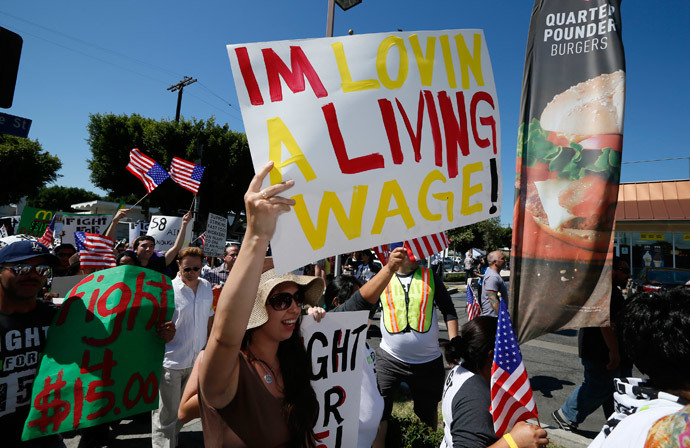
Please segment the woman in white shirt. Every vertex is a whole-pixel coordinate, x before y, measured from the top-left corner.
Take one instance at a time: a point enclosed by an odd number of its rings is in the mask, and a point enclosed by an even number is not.
[[[176,447],[180,429],[184,424],[177,419],[177,412],[185,385],[191,373],[196,357],[205,345],[213,319],[213,297],[211,284],[200,276],[204,256],[202,248],[188,247],[181,250],[178,256],[179,275],[172,281],[175,297],[175,310],[172,317],[176,330],[174,338],[166,344],[165,354],[159,389],[159,409],[152,412],[152,441],[154,447]]]

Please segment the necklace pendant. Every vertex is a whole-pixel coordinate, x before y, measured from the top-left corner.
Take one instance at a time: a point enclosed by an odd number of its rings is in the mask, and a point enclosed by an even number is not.
[[[273,379],[272,375],[267,373],[268,374],[264,375],[264,379],[267,384],[271,384],[273,381]]]

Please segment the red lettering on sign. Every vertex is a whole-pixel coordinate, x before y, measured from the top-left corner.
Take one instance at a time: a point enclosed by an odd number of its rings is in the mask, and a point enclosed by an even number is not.
[[[77,300],[81,300],[85,294],[85,292],[76,292],[80,286],[88,283],[95,278],[93,274],[92,274],[86,277],[79,282],[70,292],[69,298],[65,301],[61,307],[56,324],[57,325],[62,325],[65,321],[70,307],[73,302]]]
[[[327,124],[331,141],[340,169],[343,174],[352,174],[380,168],[384,168],[384,159],[381,154],[375,153],[350,159],[348,155],[342,135],[339,126],[335,109],[333,103],[329,103],[321,107]]]
[[[82,415],[84,395],[83,387],[83,383],[81,378],[77,378],[75,382],[74,389],[74,401],[73,424],[73,429],[77,429]]]
[[[281,77],[294,94],[305,90],[305,77],[307,78],[317,98],[327,97],[327,92],[316,72],[301,47],[297,46],[290,46],[290,54],[291,70],[271,48],[262,49],[268,79],[271,101],[275,102],[282,101],[282,87],[280,79]]]
[[[398,99],[396,97],[396,103],[404,121],[414,152],[415,158],[415,162],[419,162],[421,159],[421,142],[424,106],[423,93],[420,91],[418,107],[416,134],[413,130],[409,119],[404,108]]]
[[[458,174],[458,155],[457,148],[459,145],[461,153],[465,156],[469,155],[469,147],[467,121],[464,93],[463,91],[456,92],[456,100],[458,108],[458,115],[456,116],[451,99],[445,91],[438,92],[439,105],[442,116],[446,143],[447,167],[449,178],[455,178]]]
[[[441,167],[443,162],[442,153],[442,144],[439,120],[433,95],[431,91],[425,90],[423,92],[429,115],[435,151],[435,166]]]
[[[391,102],[386,99],[379,99],[378,101],[380,110],[390,147],[394,164],[400,164],[403,162],[403,158],[394,111]]]
[[[113,407],[115,403],[115,394],[108,390],[97,392],[96,389],[101,387],[106,388],[114,385],[114,380],[111,378],[112,368],[118,364],[113,359],[113,352],[109,349],[105,349],[103,361],[90,367],[89,365],[90,357],[90,353],[87,349],[83,355],[80,369],[80,373],[92,373],[98,371],[102,371],[101,378],[90,383],[87,390],[86,396],[86,400],[91,403],[102,399],[106,400],[106,404],[97,411],[87,416],[87,420],[92,420],[103,416],[109,412]]]
[[[41,416],[37,419],[27,422],[28,428],[37,427],[41,433],[45,433],[49,426],[53,425],[52,432],[57,432],[61,424],[68,416],[70,412],[71,406],[69,402],[61,399],[61,390],[68,384],[62,378],[65,369],[61,369],[57,376],[55,383],[52,383],[50,376],[46,376],[42,390],[37,395],[33,404],[34,408],[40,412]]]
[[[98,314],[102,317],[107,317],[111,315],[115,315],[114,323],[112,332],[108,337],[101,339],[90,337],[83,337],[82,340],[87,344],[93,346],[104,346],[110,344],[116,340],[119,336],[126,311],[132,296],[130,288],[123,282],[117,282],[109,288],[106,291],[98,300],[97,307]],[[108,297],[116,291],[120,291],[120,297],[118,303],[111,309],[107,308]]]
[[[252,68],[247,49],[246,47],[240,47],[235,49],[235,52],[237,57],[240,70],[252,105],[262,105],[264,104],[262,96]]]
[[[473,95],[470,106],[470,114],[473,136],[475,141],[480,148],[487,148],[491,143],[486,139],[481,139],[478,134],[476,119],[476,114],[477,106],[480,101],[486,101],[494,110],[495,108],[493,99],[490,94],[484,91],[479,91]],[[493,153],[497,155],[496,129],[494,116],[489,116],[487,117],[480,117],[480,124],[491,127],[492,133]]]

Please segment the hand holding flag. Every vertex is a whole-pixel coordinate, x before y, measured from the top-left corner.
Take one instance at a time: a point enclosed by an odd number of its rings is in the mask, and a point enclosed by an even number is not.
[[[491,373],[491,406],[490,410],[494,423],[495,434],[500,437],[511,430],[516,422],[525,420],[529,418],[539,418],[531,387],[522,359],[521,354],[504,300],[500,300],[498,320],[498,325],[495,342],[494,357]]]

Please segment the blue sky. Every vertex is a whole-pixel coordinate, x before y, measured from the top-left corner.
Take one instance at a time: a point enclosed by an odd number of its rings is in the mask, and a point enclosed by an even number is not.
[[[244,131],[225,44],[321,37],[326,33],[327,0],[273,1],[208,1],[186,2],[138,1],[100,2],[77,0],[62,2],[38,1],[4,2],[0,9],[0,25],[22,35],[24,42],[13,107],[0,111],[32,119],[30,138],[37,139],[47,151],[60,157],[63,165],[57,185],[80,187],[102,193],[90,183],[86,160],[90,157],[86,128],[89,113],[138,114],[156,119],[174,118],[177,94],[165,90],[188,75],[200,80],[184,90],[182,114],[186,119],[215,117],[218,124],[228,123],[232,130]],[[622,5],[623,38],[627,63],[627,92],[623,162],[690,156],[690,88],[687,81],[690,71],[690,1],[668,0],[661,2],[626,1]],[[526,39],[532,6],[531,1],[450,1],[367,0],[344,13],[336,5],[334,35],[345,35],[351,28],[357,34],[402,30],[407,31],[464,28],[483,28],[494,71],[502,124],[503,222],[511,222],[515,160],[515,146]],[[623,165],[622,182],[689,178],[690,161],[686,160]]]

